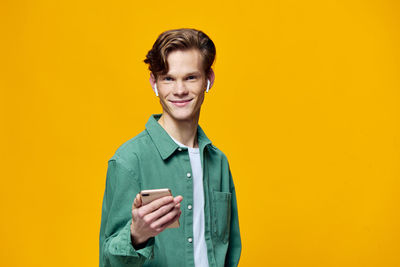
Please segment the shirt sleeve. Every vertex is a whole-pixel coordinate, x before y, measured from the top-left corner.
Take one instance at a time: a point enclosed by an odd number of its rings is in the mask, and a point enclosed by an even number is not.
[[[241,253],[241,241],[239,225],[238,212],[237,202],[235,188],[233,182],[232,176],[229,170],[229,176],[231,187],[232,198],[231,199],[231,219],[230,232],[229,245],[226,259],[225,266],[236,266],[238,265]]]
[[[144,248],[135,250],[131,242],[130,227],[132,220],[131,210],[133,201],[136,195],[140,190],[140,185],[138,181],[137,169],[137,160],[128,164],[122,159],[114,156],[108,163],[106,182],[106,186],[103,199],[100,233],[100,267],[117,266],[142,266],[146,260],[153,257],[154,242],[154,238],[150,238]]]

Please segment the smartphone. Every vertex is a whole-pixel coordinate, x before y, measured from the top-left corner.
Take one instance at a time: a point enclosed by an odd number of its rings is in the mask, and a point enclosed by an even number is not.
[[[142,190],[140,193],[141,197],[142,205],[145,205],[155,200],[165,196],[172,196],[171,190],[167,188],[163,188],[165,189],[160,189]],[[178,219],[175,221],[170,225],[166,228],[176,228],[180,226],[179,221],[179,219]]]

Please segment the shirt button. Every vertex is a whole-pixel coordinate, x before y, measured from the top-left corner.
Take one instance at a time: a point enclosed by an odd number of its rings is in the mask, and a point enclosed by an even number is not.
[[[190,178],[191,177],[191,173],[187,173],[187,177]]]
[[[188,242],[191,243],[192,243],[193,239],[192,238],[188,238]]]
[[[192,210],[192,205],[188,204],[190,205],[187,206],[189,210]]]

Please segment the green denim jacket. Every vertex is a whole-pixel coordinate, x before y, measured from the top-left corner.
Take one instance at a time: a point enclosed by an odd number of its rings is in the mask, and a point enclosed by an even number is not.
[[[157,121],[161,114],[151,116],[146,125],[145,130],[119,147],[114,155],[108,162],[106,185],[103,201],[100,235],[100,266],[169,266],[173,267],[188,266],[194,266],[194,254],[191,239],[193,235],[193,219],[192,210],[187,207],[193,203],[193,187],[190,161],[187,148],[180,148]],[[241,250],[241,245],[235,189],[226,156],[212,144],[199,125],[198,130],[198,141],[203,169],[203,177],[205,204],[205,236],[209,266],[238,266]],[[131,209],[133,201],[137,193],[144,189],[157,189],[160,188],[169,188],[174,196],[179,195],[184,196],[181,205],[180,227],[167,229],[155,237],[148,240],[146,247],[136,250],[132,246],[130,237]]]

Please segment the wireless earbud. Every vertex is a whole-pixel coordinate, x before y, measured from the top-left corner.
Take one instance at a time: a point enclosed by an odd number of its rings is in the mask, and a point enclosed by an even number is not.
[[[207,86],[206,91],[208,94],[210,87],[210,80],[207,80]]]
[[[153,89],[156,95],[156,96],[160,96],[158,94],[157,85],[155,82],[154,87]]]

